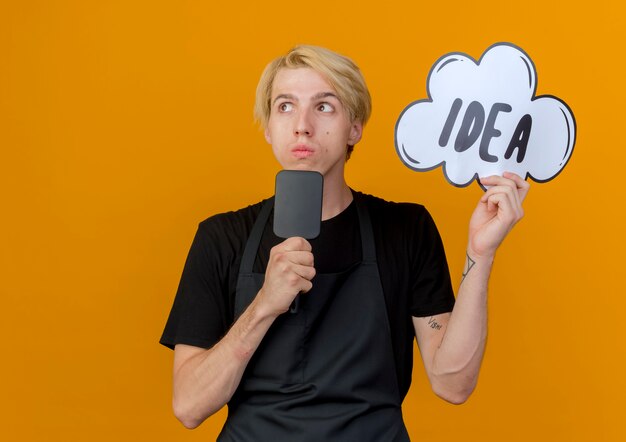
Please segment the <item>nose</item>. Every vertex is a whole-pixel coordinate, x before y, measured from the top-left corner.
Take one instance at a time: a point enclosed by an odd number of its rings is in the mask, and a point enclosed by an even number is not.
[[[302,110],[298,115],[295,124],[295,128],[294,132],[296,136],[311,136],[313,133],[313,127],[310,113],[306,110]]]

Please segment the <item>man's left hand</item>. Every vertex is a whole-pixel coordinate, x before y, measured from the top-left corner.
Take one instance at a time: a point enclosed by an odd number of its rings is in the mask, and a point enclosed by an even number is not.
[[[501,176],[491,176],[479,179],[482,185],[489,188],[481,198],[470,219],[468,253],[476,257],[488,257],[493,258],[498,247],[511,229],[524,215],[522,204],[528,192],[530,185],[519,176],[513,173],[506,172]]]

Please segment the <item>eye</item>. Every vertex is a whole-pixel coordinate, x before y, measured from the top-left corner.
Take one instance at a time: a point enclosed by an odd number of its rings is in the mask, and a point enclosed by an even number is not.
[[[292,110],[293,108],[293,107],[292,103],[284,102],[285,103],[280,103],[278,106],[278,110],[281,112],[288,112]]]
[[[328,103],[322,103],[318,105],[318,110],[325,113],[329,113],[334,111],[334,107],[330,104]]]

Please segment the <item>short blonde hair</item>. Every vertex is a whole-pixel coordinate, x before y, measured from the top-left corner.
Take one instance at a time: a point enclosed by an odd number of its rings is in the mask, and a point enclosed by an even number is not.
[[[308,45],[298,45],[285,54],[269,63],[262,74],[257,87],[254,114],[255,118],[263,128],[267,127],[271,111],[271,96],[274,79],[279,70],[283,68],[297,68],[308,67],[321,74],[335,90],[341,103],[345,107],[352,122],[357,121],[365,125],[371,115],[371,98],[363,76],[356,64],[348,58],[325,48]]]

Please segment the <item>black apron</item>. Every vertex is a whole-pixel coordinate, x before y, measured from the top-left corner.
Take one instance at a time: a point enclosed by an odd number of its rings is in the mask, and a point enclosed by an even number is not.
[[[315,275],[311,292],[300,295],[299,313],[285,313],[275,320],[247,366],[238,388],[228,404],[228,418],[217,441],[268,441],[272,442],[293,441],[325,442],[330,441],[385,441],[404,442],[410,440],[402,418],[401,404],[386,306],[377,266],[374,239],[370,219],[360,194],[354,193],[360,227],[363,261],[342,272]],[[238,277],[235,305],[236,318],[246,309],[263,284],[264,274],[251,273],[263,232],[273,206],[273,198],[264,203],[246,245]]]

